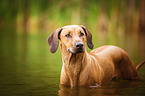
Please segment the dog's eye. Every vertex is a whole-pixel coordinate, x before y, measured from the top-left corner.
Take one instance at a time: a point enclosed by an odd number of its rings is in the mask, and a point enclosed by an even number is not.
[[[80,33],[80,36],[84,36],[84,33]]]
[[[71,35],[70,34],[66,34],[65,37],[71,37]]]

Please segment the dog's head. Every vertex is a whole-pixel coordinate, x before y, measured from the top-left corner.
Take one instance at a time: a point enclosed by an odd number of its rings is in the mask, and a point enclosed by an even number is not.
[[[81,25],[67,25],[69,26],[65,26],[61,28],[56,29],[48,38],[47,41],[50,47],[50,51],[53,53],[55,53],[58,47],[59,41],[58,41],[60,38],[61,44],[62,44],[66,47],[67,51],[69,51],[71,53],[80,53],[84,52],[85,48],[85,43],[87,39],[87,44],[90,49],[93,49],[92,36],[91,34],[85,26]]]

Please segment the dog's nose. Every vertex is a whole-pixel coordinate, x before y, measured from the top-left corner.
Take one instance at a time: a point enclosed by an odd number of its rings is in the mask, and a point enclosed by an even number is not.
[[[76,44],[76,48],[82,48],[83,46],[83,42],[76,42],[75,46]]]

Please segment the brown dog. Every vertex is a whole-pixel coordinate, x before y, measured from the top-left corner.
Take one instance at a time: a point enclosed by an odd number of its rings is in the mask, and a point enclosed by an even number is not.
[[[62,59],[63,63],[61,73],[60,83],[66,85],[76,86],[80,85],[87,86],[92,86],[97,84],[100,85],[103,83],[110,81],[113,77],[115,77],[123,79],[138,79],[137,70],[135,66],[131,60],[126,52],[122,49],[118,47],[109,45],[103,46],[96,49],[88,53],[86,50],[85,43],[87,40],[87,44],[90,49],[93,49],[92,36],[91,34],[85,26],[80,25],[68,25],[70,26],[65,26],[61,28],[59,28],[52,33],[47,40],[49,45],[50,45],[50,52],[55,53],[58,47],[59,42],[58,39],[60,40],[60,47],[62,55]],[[139,68],[142,64],[141,64],[137,67]]]

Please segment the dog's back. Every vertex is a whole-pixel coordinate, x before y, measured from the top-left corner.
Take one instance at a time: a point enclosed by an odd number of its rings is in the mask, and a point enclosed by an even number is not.
[[[99,85],[103,83],[108,82],[114,77],[116,77],[124,79],[134,79],[138,78],[137,71],[134,64],[133,63],[126,52],[122,49],[118,47],[109,45],[103,46],[96,49],[90,52],[87,52],[85,47],[85,42],[87,42],[87,46],[91,49],[93,48],[92,37],[91,33],[89,31],[85,26],[79,25],[71,25],[60,28],[59,28],[52,33],[47,40],[49,45],[50,45],[50,52],[55,53],[58,47],[59,41],[60,40],[61,41],[60,46],[61,51],[62,55],[63,64],[61,72],[61,77],[60,82],[61,84],[74,86],[83,85],[91,86],[92,85],[99,84]]]

